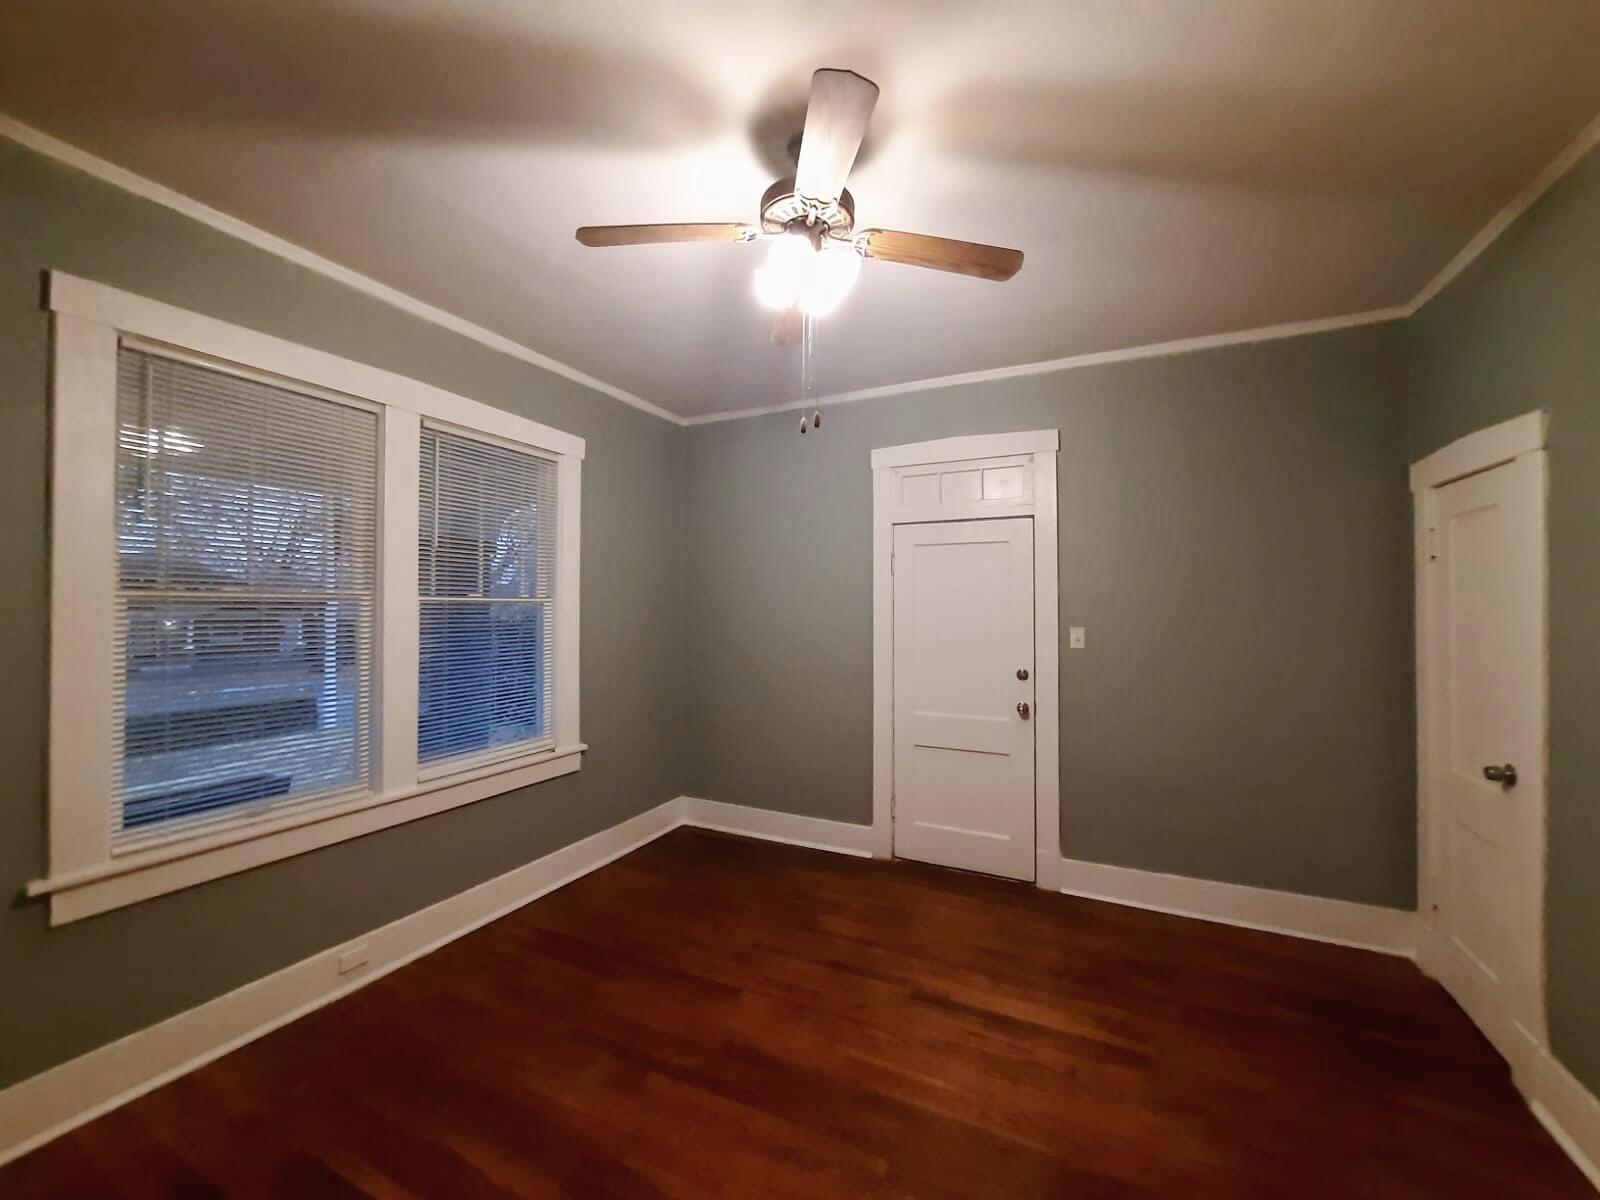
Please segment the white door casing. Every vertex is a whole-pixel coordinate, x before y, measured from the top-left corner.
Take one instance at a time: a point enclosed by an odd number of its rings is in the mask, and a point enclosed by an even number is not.
[[[1029,881],[1035,875],[1033,624],[1033,519],[1010,519],[898,525],[893,532],[895,737],[894,849],[897,856]]]
[[[1047,431],[961,437],[874,450],[871,457],[874,480],[873,595],[873,854],[886,859],[894,854],[895,726],[894,580],[891,574],[895,527],[902,525],[1031,517],[1034,550],[1032,708],[1035,883],[1050,891],[1059,888],[1061,864],[1058,561],[1056,480],[1059,432]]]
[[[1418,527],[1419,804],[1423,929],[1419,957],[1424,967],[1444,984],[1510,1063],[1524,1085],[1545,1045],[1544,907],[1547,728],[1545,501],[1547,472],[1542,415],[1533,414],[1460,441],[1414,468]],[[1486,766],[1502,773],[1508,764],[1516,768],[1514,787],[1485,777]]]

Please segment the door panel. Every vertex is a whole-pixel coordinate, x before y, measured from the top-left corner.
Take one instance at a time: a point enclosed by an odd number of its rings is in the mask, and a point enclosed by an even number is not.
[[[895,743],[894,830],[896,855],[1019,879],[1034,878],[1034,742],[1032,721],[1018,713],[1018,704],[1033,705],[1033,547],[1031,518],[896,526],[894,536],[894,624]]]
[[[1544,657],[1544,457],[1542,451],[1434,490],[1431,499],[1429,661],[1433,744],[1430,752],[1437,848],[1433,963],[1446,986],[1515,1067],[1543,1040]],[[1515,787],[1486,779],[1485,766],[1516,768]]]

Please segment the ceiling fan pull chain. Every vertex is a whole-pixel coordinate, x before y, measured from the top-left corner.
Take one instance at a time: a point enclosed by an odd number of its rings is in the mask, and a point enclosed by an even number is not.
[[[813,391],[812,379],[813,367],[815,317],[802,311],[801,316],[800,358],[801,368],[800,374],[802,411],[800,430],[803,435],[808,431],[808,420],[803,410]],[[812,420],[810,427],[815,428],[817,423]]]

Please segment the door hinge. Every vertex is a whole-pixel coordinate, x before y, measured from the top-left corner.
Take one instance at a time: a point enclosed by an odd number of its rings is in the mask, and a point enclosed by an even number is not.
[[[1437,561],[1438,556],[1437,549],[1438,541],[1436,528],[1430,527],[1426,530],[1425,547],[1428,562]]]
[[[895,555],[891,553],[890,568],[891,577],[895,574]]]

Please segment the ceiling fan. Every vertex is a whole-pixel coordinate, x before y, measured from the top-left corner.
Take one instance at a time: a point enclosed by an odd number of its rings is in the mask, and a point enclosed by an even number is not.
[[[576,229],[577,240],[585,246],[598,247],[688,242],[771,242],[767,262],[754,273],[757,298],[765,306],[779,311],[774,339],[791,341],[803,316],[821,317],[837,308],[856,279],[863,257],[1000,281],[1008,280],[1022,267],[1023,252],[996,246],[876,228],[855,230],[855,201],[843,184],[858,154],[879,90],[875,83],[850,70],[820,69],[814,72],[794,176],[775,181],[761,197],[758,223],[704,223],[586,226]]]

